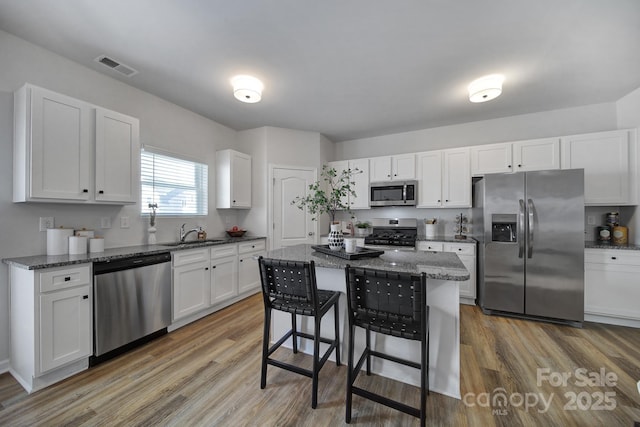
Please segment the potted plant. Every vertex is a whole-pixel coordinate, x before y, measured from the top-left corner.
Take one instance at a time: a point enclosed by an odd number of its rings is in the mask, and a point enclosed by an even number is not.
[[[321,179],[310,185],[308,194],[304,197],[298,196],[291,203],[302,210],[306,209],[312,216],[312,220],[317,220],[319,216],[325,213],[329,214],[331,225],[331,230],[329,238],[329,246],[333,249],[340,249],[342,246],[342,236],[339,224],[335,220],[336,212],[342,210],[351,213],[348,201],[348,197],[357,197],[353,187],[355,184],[351,179],[353,175],[361,172],[357,169],[349,169],[339,172],[334,168],[324,165],[320,174]]]
[[[361,237],[366,236],[370,233],[369,232],[370,225],[367,221],[363,222],[358,221],[355,225],[356,231],[356,235]]]

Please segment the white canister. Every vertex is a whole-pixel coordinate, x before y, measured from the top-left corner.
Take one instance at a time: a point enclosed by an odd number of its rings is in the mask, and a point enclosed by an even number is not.
[[[435,238],[437,235],[437,224],[425,224],[425,237],[428,238]]]
[[[344,238],[344,244],[345,252],[348,253],[356,253],[357,251],[357,240],[354,238]]]
[[[87,237],[83,236],[69,236],[69,255],[75,255],[86,254],[87,250]]]
[[[51,229],[47,229],[47,255],[67,255],[69,247],[69,237],[74,235],[74,229],[56,228]]]
[[[104,238],[98,237],[97,238],[93,238],[89,239],[89,251],[93,253],[98,252],[104,252]]]

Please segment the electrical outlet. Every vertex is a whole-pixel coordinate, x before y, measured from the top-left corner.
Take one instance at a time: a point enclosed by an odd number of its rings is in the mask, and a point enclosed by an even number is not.
[[[104,229],[109,229],[112,227],[111,222],[111,218],[109,217],[102,217],[101,220],[101,228]]]
[[[54,228],[54,218],[52,217],[40,217],[39,220],[39,230],[42,231],[46,231],[47,229]]]
[[[590,225],[595,225],[596,223],[596,221],[594,216],[587,216],[587,224]]]
[[[130,227],[129,218],[128,216],[123,216],[121,217],[120,218],[120,228],[128,228]]]

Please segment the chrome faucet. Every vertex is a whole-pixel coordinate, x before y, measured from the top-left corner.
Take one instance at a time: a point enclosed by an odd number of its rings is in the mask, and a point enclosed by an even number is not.
[[[186,223],[183,223],[180,228],[180,243],[184,243],[187,236],[192,233],[200,231],[200,228],[198,227],[185,232],[185,229]]]

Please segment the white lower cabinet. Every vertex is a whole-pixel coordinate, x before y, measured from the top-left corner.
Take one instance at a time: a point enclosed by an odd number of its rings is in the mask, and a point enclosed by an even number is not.
[[[459,243],[431,241],[418,241],[416,244],[416,250],[436,252],[449,252],[456,253],[465,267],[469,272],[470,276],[469,280],[458,282],[459,286],[460,302],[465,304],[474,305],[477,297],[476,284],[476,242],[471,242]]]
[[[640,275],[640,252],[636,251],[613,249],[609,250],[597,249],[585,249],[585,288],[584,292],[585,302],[585,320],[628,326],[640,327],[640,285],[638,279]]]
[[[173,253],[173,292],[172,296],[173,306],[173,319],[174,321],[185,317],[205,309],[210,306],[210,295],[209,248],[202,248],[200,249],[186,250]]]
[[[238,295],[238,267],[237,244],[217,246],[211,248],[211,306],[228,300]]]
[[[173,252],[173,284],[172,288],[173,312],[173,322],[169,330],[173,330],[236,302],[260,290],[260,282],[258,266],[254,258],[264,253],[266,246],[265,240],[253,240],[247,242],[218,245],[202,248],[177,251]]]
[[[256,291],[260,289],[261,283],[257,259],[260,255],[264,255],[266,247],[265,240],[238,244],[239,260],[238,270],[239,292],[241,294],[252,291]]]
[[[87,264],[79,267],[64,267],[39,270],[27,270],[14,266],[10,267],[11,307],[11,355],[10,370],[12,374],[29,393],[47,386],[88,368],[88,359],[92,352],[92,303],[91,266]]]

